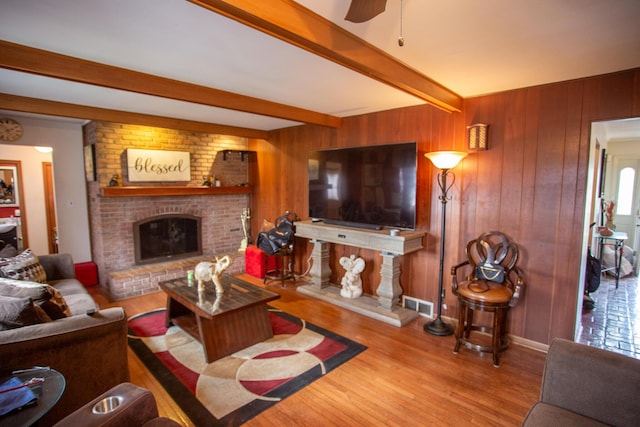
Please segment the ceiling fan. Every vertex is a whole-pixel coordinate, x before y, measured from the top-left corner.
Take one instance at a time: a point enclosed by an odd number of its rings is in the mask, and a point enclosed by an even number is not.
[[[357,23],[365,22],[385,11],[387,0],[351,0],[350,6],[346,16],[345,15],[345,20]]]

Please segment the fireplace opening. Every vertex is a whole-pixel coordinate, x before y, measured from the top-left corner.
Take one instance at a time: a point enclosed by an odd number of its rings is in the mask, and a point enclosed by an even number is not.
[[[138,221],[133,224],[133,228],[135,251],[135,264],[148,264],[166,261],[172,259],[176,259],[202,255],[201,230],[201,218],[196,216],[184,214],[169,214],[155,216]]]

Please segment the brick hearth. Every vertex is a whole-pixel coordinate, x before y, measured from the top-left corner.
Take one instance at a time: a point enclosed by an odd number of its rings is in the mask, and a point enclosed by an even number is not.
[[[163,281],[186,276],[188,270],[193,270],[196,265],[202,261],[215,261],[211,256],[200,256],[196,257],[129,268],[122,270],[110,272],[108,276],[108,285],[111,294],[114,299],[122,299],[151,292],[155,292],[159,289],[157,283]],[[224,272],[232,274],[240,273],[245,271],[245,263],[244,252],[234,252],[224,253],[217,255],[220,257],[228,254],[232,259],[232,265]]]

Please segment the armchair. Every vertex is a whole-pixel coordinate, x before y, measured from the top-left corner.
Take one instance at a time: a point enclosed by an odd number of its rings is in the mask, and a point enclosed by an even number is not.
[[[137,427],[141,426],[150,427],[178,427],[182,425],[168,418],[159,417],[156,401],[152,393],[148,390],[130,383],[121,383],[75,411],[57,423],[54,427],[74,427],[78,426],[89,427],[116,427],[120,426]]]
[[[528,427],[565,426],[615,426],[626,427],[637,426],[640,418],[640,405],[637,400],[640,390],[640,360],[609,351],[557,338],[550,345],[544,368],[539,401],[530,410],[522,425]]]

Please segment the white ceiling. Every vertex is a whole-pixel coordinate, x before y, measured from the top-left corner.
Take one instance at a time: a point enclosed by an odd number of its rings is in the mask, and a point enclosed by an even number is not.
[[[223,90],[341,117],[421,104],[422,100],[183,0],[1,0],[0,5],[0,39],[7,41],[111,65]],[[640,67],[640,0],[549,0],[522,1],[504,0],[403,0],[402,23],[403,48],[397,42],[400,32],[400,0],[388,0],[386,12],[365,23],[357,24],[344,21],[349,0],[297,0],[302,4],[383,50],[463,97],[467,97]],[[0,93],[46,99],[105,108],[264,130],[269,130],[296,125],[293,121],[224,109],[0,69]]]

